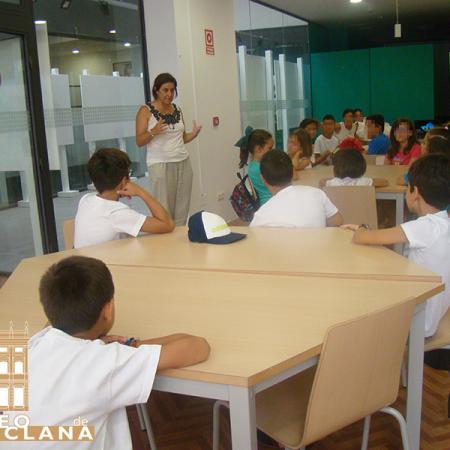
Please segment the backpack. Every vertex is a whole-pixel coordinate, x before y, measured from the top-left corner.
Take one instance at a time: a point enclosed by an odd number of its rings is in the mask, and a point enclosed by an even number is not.
[[[253,219],[254,213],[259,209],[259,200],[251,182],[246,174],[243,178],[240,173],[236,173],[240,181],[234,188],[230,197],[230,202],[238,217],[244,221],[249,222]]]

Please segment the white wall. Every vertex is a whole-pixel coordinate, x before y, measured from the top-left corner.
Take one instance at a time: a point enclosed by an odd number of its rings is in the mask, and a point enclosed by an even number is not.
[[[194,171],[194,183],[191,206],[191,212],[204,209],[217,213],[229,220],[236,218],[228,200],[233,187],[237,181],[236,175],[239,157],[238,150],[233,145],[241,135],[240,118],[238,72],[236,59],[234,9],[232,1],[214,0],[178,0],[159,2],[155,0],[145,1],[148,51],[151,80],[159,71],[171,71],[178,80],[180,97],[178,101],[183,110],[187,128],[191,129],[193,118],[204,127],[198,138],[188,145]],[[157,39],[152,25],[156,20],[157,25],[173,6],[174,23],[168,22],[164,38],[165,52],[152,53],[152,44],[148,39]],[[205,54],[204,33],[205,28],[214,30],[215,56]],[[220,127],[214,128],[211,121],[215,115],[220,118]],[[175,40],[170,40],[172,24],[174,27]],[[161,17],[155,16],[155,8],[160,8]],[[219,201],[217,195],[224,192],[224,199]],[[165,13],[161,11],[165,7]]]

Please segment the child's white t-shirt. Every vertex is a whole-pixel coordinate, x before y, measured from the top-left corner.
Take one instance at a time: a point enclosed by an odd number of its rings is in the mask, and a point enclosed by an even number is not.
[[[353,178],[348,177],[342,178],[335,177],[326,181],[326,186],[336,187],[339,186],[371,186],[373,185],[373,181],[372,179],[367,177]]]
[[[295,185],[297,186],[289,186],[281,190],[257,210],[250,225],[252,227],[283,227],[292,228],[296,227],[307,228],[319,228],[326,227],[326,219],[331,217],[339,211],[323,191],[314,187]]]
[[[408,239],[409,245],[409,253],[408,258],[412,261],[440,275],[445,286],[445,291],[436,295],[427,301],[426,308],[425,337],[431,336],[436,332],[440,320],[445,314],[450,305],[450,219],[446,210],[433,214],[428,214],[412,221],[407,222],[401,225],[403,231]]]
[[[95,439],[91,442],[78,442],[64,443],[60,442],[22,443],[7,444],[8,448],[58,450],[66,448],[73,450],[132,450],[132,442],[125,407],[131,405],[147,402],[154,380],[160,355],[161,345],[145,345],[135,348],[116,343],[105,344],[100,340],[87,340],[74,337],[52,327],[47,327],[29,339],[28,361],[29,389],[29,409],[26,413],[30,420],[30,425],[73,425],[75,418],[88,419],[87,425],[95,427]],[[6,448],[0,442],[0,449]]]
[[[119,201],[107,200],[100,197],[95,193],[88,193],[80,199],[75,220],[74,247],[77,248],[94,245],[112,240],[119,239],[128,235],[136,237],[146,219],[146,216],[132,209]]]
[[[331,138],[327,138],[323,135],[319,135],[314,144],[314,148],[313,150],[314,154],[318,154],[322,155],[323,154],[327,151],[334,152],[334,151],[337,147],[339,143],[338,139],[334,134]],[[327,161],[331,161],[331,157],[330,156],[327,160]]]
[[[347,136],[355,137],[355,136],[357,129],[357,122],[354,122],[350,130],[346,128],[344,122],[340,122],[340,127],[341,127],[339,132],[335,132],[335,136],[337,137],[339,142],[342,142]]]

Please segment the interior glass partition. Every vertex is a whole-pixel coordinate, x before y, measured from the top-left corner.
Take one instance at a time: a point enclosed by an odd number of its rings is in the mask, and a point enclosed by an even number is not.
[[[254,128],[265,128],[276,137],[276,147],[286,149],[289,130],[297,127],[302,119],[310,115],[311,108],[310,67],[307,22],[249,0],[235,0],[236,36],[241,98],[241,118],[242,130],[249,124]]]

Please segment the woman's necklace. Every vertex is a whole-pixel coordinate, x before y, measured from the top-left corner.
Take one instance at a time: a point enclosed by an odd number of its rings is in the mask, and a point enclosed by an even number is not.
[[[159,111],[151,104],[150,105],[150,109],[152,113],[156,119],[158,121],[162,119],[171,129],[175,129],[175,124],[179,123],[181,116],[180,110],[177,108],[175,104],[173,104],[174,109],[175,110],[171,113],[164,114]]]

